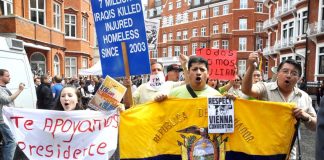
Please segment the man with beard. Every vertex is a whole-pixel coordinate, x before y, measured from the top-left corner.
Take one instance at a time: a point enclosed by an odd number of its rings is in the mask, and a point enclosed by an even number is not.
[[[40,109],[51,109],[53,106],[53,95],[50,84],[50,79],[48,75],[42,75],[41,78],[41,84],[38,88],[36,93],[37,95],[37,108]]]
[[[14,101],[19,94],[23,91],[25,85],[23,83],[19,84],[19,88],[16,92],[12,94],[6,87],[6,86],[10,81],[10,75],[8,71],[4,69],[0,69],[0,114],[1,112],[0,119],[0,131],[3,137],[2,154],[4,160],[13,160],[16,147],[16,146],[13,134],[11,132],[9,127],[4,123],[2,114],[2,110],[3,106],[14,107]]]
[[[312,105],[312,100],[310,96],[305,92],[299,89],[296,85],[301,75],[301,66],[295,60],[289,59],[280,63],[277,69],[277,80],[274,82],[264,83],[266,82],[259,82],[252,85],[253,72],[255,69],[257,61],[259,54],[254,52],[249,55],[248,62],[248,68],[243,79],[242,88],[243,93],[252,97],[256,98],[260,100],[280,102],[292,102],[296,103],[296,107],[293,110],[293,115],[296,119],[300,119],[305,125],[309,130],[316,131],[316,113]],[[290,157],[292,159],[296,159],[296,145],[293,146]]]

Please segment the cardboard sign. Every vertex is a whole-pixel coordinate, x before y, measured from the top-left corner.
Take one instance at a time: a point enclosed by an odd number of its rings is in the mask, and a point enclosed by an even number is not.
[[[235,77],[236,71],[235,66],[237,62],[237,52],[233,50],[213,49],[203,48],[196,49],[197,56],[201,56],[208,60],[209,68],[209,78],[212,79],[227,80],[231,80],[235,79]]]
[[[234,109],[233,100],[229,99],[225,97],[208,97],[208,133],[230,133],[234,132]]]
[[[131,75],[150,74],[150,66],[146,33],[144,21],[142,5],[140,0],[124,0],[126,1],[113,0],[109,1],[105,0],[91,0],[94,21],[95,21],[96,30],[99,47],[99,51],[103,74],[104,76],[109,75],[112,77],[121,77],[125,75],[121,42],[125,42],[128,57],[130,73]]]
[[[33,160],[58,159],[87,159],[106,160],[110,158],[117,148],[118,130],[119,116],[116,110],[108,112],[100,112],[87,110],[71,111],[36,110],[10,107],[3,107],[3,115],[5,123],[9,126],[15,138],[17,144],[28,158]]]
[[[105,80],[99,88],[95,95],[89,102],[89,106],[94,109],[99,111],[101,110],[106,111],[115,110],[116,107],[115,104],[121,101],[127,89],[126,87],[125,87],[117,81],[109,76],[106,76]]]

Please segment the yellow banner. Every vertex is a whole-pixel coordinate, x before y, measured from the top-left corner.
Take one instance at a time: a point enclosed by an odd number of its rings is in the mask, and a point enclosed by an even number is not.
[[[288,154],[293,136],[295,120],[292,114],[293,104],[273,102],[253,101],[238,99],[234,101],[234,116],[235,120],[234,133],[230,134],[216,134],[210,135],[206,134],[208,121],[207,98],[198,98],[196,99],[169,99],[161,103],[148,103],[133,108],[126,111],[121,114],[120,133],[119,138],[121,159],[136,158],[145,158],[154,157],[162,155],[182,155],[183,158],[190,157],[196,157],[202,155],[213,155],[215,159],[225,159],[225,151],[241,152],[251,155],[269,155]]]

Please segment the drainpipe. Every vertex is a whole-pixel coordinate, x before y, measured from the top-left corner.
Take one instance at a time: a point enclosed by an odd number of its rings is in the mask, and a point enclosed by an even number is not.
[[[307,73],[308,57],[308,52],[307,54],[308,50],[308,40],[309,40],[307,32],[305,33],[306,37],[305,35],[306,39],[306,40],[305,44],[306,42],[305,51],[305,56],[304,71],[305,82],[307,85],[308,80],[307,77]],[[308,26],[309,28],[309,23],[310,9],[309,11],[310,7],[310,2],[311,1],[307,0],[307,11],[308,9],[307,14],[307,20]],[[306,84],[306,88],[307,90],[307,86]]]

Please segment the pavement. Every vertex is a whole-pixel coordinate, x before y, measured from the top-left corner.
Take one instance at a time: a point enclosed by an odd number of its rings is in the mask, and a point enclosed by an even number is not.
[[[315,137],[316,133],[307,129],[302,123],[301,128],[301,147],[302,159],[300,160],[315,160]]]

